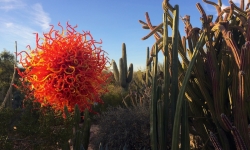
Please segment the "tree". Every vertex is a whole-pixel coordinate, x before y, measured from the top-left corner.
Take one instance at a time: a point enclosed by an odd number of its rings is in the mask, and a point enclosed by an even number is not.
[[[5,49],[4,50],[4,51],[0,53],[0,85],[1,97],[0,102],[2,102],[9,88],[11,81],[14,69],[13,69],[16,59],[15,61],[15,56]],[[7,105],[10,106],[12,105],[12,101],[10,100],[9,99]],[[11,99],[12,99],[12,96],[8,97]]]

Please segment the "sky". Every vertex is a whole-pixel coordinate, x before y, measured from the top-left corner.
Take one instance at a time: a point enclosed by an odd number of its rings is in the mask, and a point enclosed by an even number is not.
[[[135,70],[145,69],[146,65],[146,51],[147,47],[151,48],[155,41],[153,36],[146,40],[142,40],[142,38],[149,33],[149,30],[142,29],[142,26],[139,22],[139,20],[146,21],[145,16],[145,12],[149,12],[150,19],[153,25],[159,25],[162,21],[163,12],[162,7],[162,0],[0,0],[0,52],[5,49],[13,53],[15,52],[15,41],[17,41],[17,48],[18,52],[27,50],[26,46],[30,45],[32,49],[35,49],[36,44],[35,33],[39,33],[39,37],[43,37],[43,33],[47,33],[51,27],[50,25],[54,25],[56,29],[61,29],[56,25],[60,22],[62,26],[66,27],[67,22],[73,26],[78,25],[77,32],[90,31],[94,39],[98,41],[102,40],[102,44],[96,46],[101,46],[108,54],[110,61],[113,59],[119,64],[119,60],[121,57],[122,42],[126,44],[127,52],[127,64],[133,63]],[[168,0],[172,6],[179,5],[180,13],[179,11],[180,16],[190,15],[193,27],[201,27],[200,18],[200,14],[195,5],[199,2],[203,7],[207,13],[216,16],[216,9],[210,5],[205,4],[202,0]],[[185,36],[184,31],[184,23],[179,19],[179,30],[182,36]],[[229,5],[228,0],[222,0],[223,8]],[[232,0],[239,6],[240,0]],[[217,3],[217,0],[212,0],[212,1]],[[247,0],[245,0],[246,5]]]

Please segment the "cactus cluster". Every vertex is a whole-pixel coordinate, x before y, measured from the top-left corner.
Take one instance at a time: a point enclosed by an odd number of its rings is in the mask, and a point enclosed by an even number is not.
[[[78,106],[76,103],[74,110],[74,115],[73,120],[74,122],[73,133],[74,131],[72,141],[73,142],[72,147],[73,145],[73,150],[86,150],[88,149],[90,134],[90,121],[91,121],[89,117],[89,113],[87,109],[85,109],[84,114],[84,121],[83,125],[80,125],[81,119],[81,114]],[[67,120],[68,119],[70,118],[70,112],[69,114],[68,109],[65,105],[64,109],[64,113]],[[70,145],[68,141],[66,141],[63,147],[63,150],[70,150]]]
[[[126,46],[124,42],[122,45],[122,56],[119,60],[119,71],[118,69],[115,61],[114,60],[112,61],[113,71],[115,78],[115,79],[125,91],[127,91],[130,83],[131,83],[133,76],[133,66],[132,62],[129,66],[129,68],[127,68],[127,61]]]
[[[146,65],[150,65],[153,61],[151,112],[150,120],[151,126],[150,132],[152,149],[167,149],[166,144],[162,141],[167,141],[166,137],[171,136],[171,149],[179,149],[179,140],[181,137],[181,149],[189,148],[189,133],[195,135],[199,135],[203,142],[203,149],[231,149],[248,149],[245,147],[249,147],[250,139],[248,131],[249,130],[250,104],[248,101],[250,93],[249,76],[249,70],[248,66],[250,62],[249,44],[250,38],[249,9],[250,1],[244,10],[244,1],[242,0],[240,7],[236,6],[231,0],[230,5],[223,10],[221,0],[218,0],[218,4],[207,0],[204,0],[205,3],[215,6],[219,16],[213,21],[213,15],[207,15],[199,3],[195,4],[201,14],[202,28],[192,27],[189,15],[181,18],[185,25],[186,36],[181,38],[179,31],[178,20],[179,20],[178,5],[172,6],[168,0],[163,0],[162,6],[164,13],[163,18],[163,22],[157,26],[152,26],[148,13],[146,13],[146,22],[138,21],[143,25],[143,29],[150,29],[150,33],[141,39],[145,40],[152,35],[156,36],[156,42],[151,50],[151,55]],[[163,85],[158,83],[156,71],[157,73],[158,51],[162,51],[164,56]],[[225,117],[233,123],[232,128],[225,124]],[[172,36],[168,36],[168,25],[172,30]],[[206,141],[210,138],[210,142]],[[216,138],[218,142],[214,142]]]

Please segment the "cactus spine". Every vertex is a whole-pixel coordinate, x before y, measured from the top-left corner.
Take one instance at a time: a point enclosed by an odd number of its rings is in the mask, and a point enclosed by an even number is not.
[[[127,67],[127,63],[126,46],[124,42],[122,45],[122,58],[120,58],[119,63],[119,71],[118,69],[115,61],[113,60],[112,62],[114,75],[115,77],[115,79],[125,91],[127,91],[130,83],[132,81],[133,75],[133,64],[131,63],[128,69]]]

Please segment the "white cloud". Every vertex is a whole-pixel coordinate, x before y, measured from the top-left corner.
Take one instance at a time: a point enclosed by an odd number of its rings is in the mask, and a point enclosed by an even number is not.
[[[216,10],[215,7],[209,4],[205,3],[202,4],[204,4],[204,8],[207,13],[211,13],[214,14],[214,17],[217,17],[218,15]],[[222,10],[229,6],[230,6],[229,2],[225,0],[222,0],[222,4],[221,8]],[[231,0],[238,6],[240,6],[241,0]],[[246,7],[246,5],[248,1],[249,0],[244,0],[244,4]],[[226,14],[222,15],[225,16],[225,15]]]
[[[8,11],[16,9],[19,9],[25,7],[25,4],[20,0],[0,0],[0,10]]]
[[[15,24],[11,22],[5,22],[4,20],[0,20],[1,24],[0,25],[0,34],[4,37],[0,43],[2,45],[10,43],[14,43],[14,41],[17,41],[19,46],[25,48],[28,44],[35,43],[35,35],[32,33],[36,33],[39,32],[29,27],[24,26],[19,24]]]
[[[34,5],[33,4],[32,9],[33,9],[32,14],[34,21],[37,25],[41,26],[43,30],[46,30],[51,27],[49,25],[51,20],[51,18],[50,20],[49,14],[44,11],[42,5],[38,3]]]
[[[15,8],[14,7],[13,5],[6,5],[4,6],[0,6],[0,9],[3,10],[8,11]]]
[[[7,28],[14,26],[13,25],[13,23],[11,22],[7,22],[5,23],[4,23]]]
[[[32,49],[35,48],[36,41],[35,37],[37,36],[33,33],[39,33],[39,37],[43,35],[41,33],[50,28],[49,23],[50,25],[50,20],[51,20],[48,13],[44,11],[44,10],[41,4],[37,3],[33,5],[29,3],[25,3],[25,1],[23,0],[0,0],[0,51],[2,50],[1,49],[5,48],[10,51],[14,52],[14,42],[17,41],[18,45],[18,51],[27,50],[26,45],[30,45]]]

